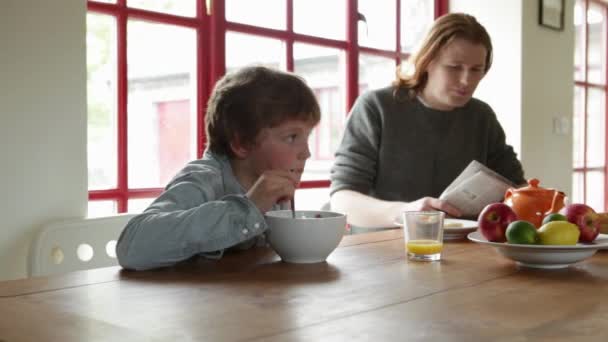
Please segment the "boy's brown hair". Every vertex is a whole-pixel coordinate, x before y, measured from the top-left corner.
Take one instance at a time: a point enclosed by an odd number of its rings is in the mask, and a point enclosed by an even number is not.
[[[259,66],[242,68],[227,74],[217,82],[209,100],[205,120],[205,124],[207,139],[207,148],[214,153],[225,155],[231,158],[235,157],[230,145],[236,138],[243,146],[251,146],[255,144],[257,136],[263,128],[274,127],[288,120],[296,120],[309,121],[315,124],[320,121],[320,109],[313,92],[300,77],[294,74]]]

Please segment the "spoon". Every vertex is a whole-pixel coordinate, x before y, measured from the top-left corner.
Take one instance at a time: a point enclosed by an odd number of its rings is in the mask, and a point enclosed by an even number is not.
[[[290,205],[292,213],[292,218],[294,219],[296,218],[295,211],[295,193],[294,196],[290,201]],[[293,169],[288,170],[292,173],[296,171]]]

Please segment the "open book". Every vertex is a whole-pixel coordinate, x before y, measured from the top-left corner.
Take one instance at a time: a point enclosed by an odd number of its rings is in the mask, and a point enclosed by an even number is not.
[[[495,202],[501,202],[507,189],[515,186],[512,182],[475,160],[473,160],[462,172],[443,192],[439,198],[446,201],[460,210],[464,217],[476,217],[486,205]]]

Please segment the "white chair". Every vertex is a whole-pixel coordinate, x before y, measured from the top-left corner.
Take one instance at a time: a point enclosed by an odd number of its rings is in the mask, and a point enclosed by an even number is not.
[[[127,223],[136,214],[123,214],[115,216],[86,219],[75,219],[51,223],[43,227],[35,237],[30,247],[28,271],[30,276],[44,276],[94,268],[118,265],[115,248],[118,237]]]

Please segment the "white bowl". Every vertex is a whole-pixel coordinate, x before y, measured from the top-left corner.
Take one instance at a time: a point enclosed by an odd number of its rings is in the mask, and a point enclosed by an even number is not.
[[[269,229],[268,238],[270,245],[285,262],[294,263],[314,263],[323,262],[338,245],[342,238],[346,228],[346,216],[342,214],[328,211],[295,211],[296,219],[292,218],[292,210],[268,211],[265,216]]]

